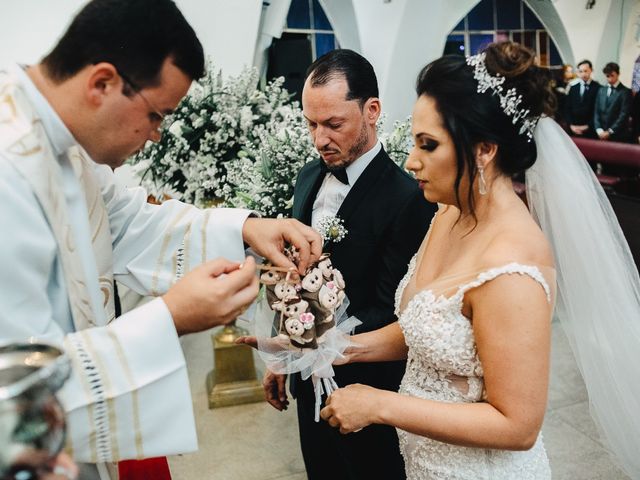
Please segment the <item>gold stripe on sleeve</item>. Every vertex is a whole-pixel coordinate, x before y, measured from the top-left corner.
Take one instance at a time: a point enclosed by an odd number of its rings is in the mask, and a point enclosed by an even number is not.
[[[119,460],[120,456],[118,442],[118,429],[113,390],[107,369],[102,360],[101,356],[97,353],[90,335],[87,330],[78,332],[82,337],[85,345],[97,371],[97,375],[92,380],[92,389],[96,403],[98,428],[96,441],[99,455],[104,456],[109,455],[108,458],[112,460]],[[108,429],[105,428],[103,416],[106,414],[108,421]],[[104,457],[99,461],[108,461]],[[107,450],[111,451],[107,455]]]
[[[159,296],[158,285],[159,281],[160,271],[162,270],[163,260],[165,256],[175,227],[189,211],[191,207],[185,206],[176,216],[172,222],[169,225],[166,231],[161,248],[158,258],[155,271],[152,277],[151,288],[151,296]]]
[[[113,344],[118,360],[119,360],[126,379],[129,384],[131,394],[133,423],[134,435],[136,451],[136,457],[140,459],[144,458],[143,442],[140,419],[139,403],[138,390],[135,384],[134,378],[128,362],[123,348],[119,340],[115,334],[111,329],[108,329],[108,334]]]

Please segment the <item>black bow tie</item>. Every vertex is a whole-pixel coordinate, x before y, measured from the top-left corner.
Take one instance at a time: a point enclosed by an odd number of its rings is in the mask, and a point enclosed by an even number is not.
[[[345,167],[334,168],[330,168],[326,165],[324,161],[320,161],[321,172],[325,174],[330,173],[342,183],[349,186],[349,181]]]

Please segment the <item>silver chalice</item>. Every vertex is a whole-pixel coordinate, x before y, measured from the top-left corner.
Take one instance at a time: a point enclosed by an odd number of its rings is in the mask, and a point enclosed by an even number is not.
[[[51,345],[39,343],[12,343],[0,345],[0,479],[22,479],[37,478],[38,473],[61,451],[65,442],[65,425],[64,412],[55,395],[70,374],[70,361],[61,349]]]

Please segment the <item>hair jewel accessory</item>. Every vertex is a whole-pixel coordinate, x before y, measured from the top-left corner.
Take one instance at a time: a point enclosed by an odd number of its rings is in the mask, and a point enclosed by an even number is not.
[[[529,142],[533,139],[533,134],[538,121],[540,117],[529,117],[530,110],[521,107],[522,97],[513,87],[505,91],[503,85],[506,79],[499,74],[491,75],[487,69],[485,63],[486,54],[484,52],[479,54],[467,57],[466,61],[468,65],[474,68],[474,78],[478,82],[477,93],[484,93],[490,89],[493,95],[497,95],[500,101],[500,105],[505,114],[511,117],[514,125],[520,123],[519,135],[526,134]]]

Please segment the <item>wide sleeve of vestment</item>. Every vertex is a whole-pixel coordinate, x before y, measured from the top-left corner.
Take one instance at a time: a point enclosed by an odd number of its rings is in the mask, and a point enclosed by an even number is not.
[[[184,274],[204,262],[219,257],[241,262],[244,258],[244,244],[242,238],[242,229],[244,222],[251,212],[247,210],[219,208],[202,210],[175,200],[166,201],[161,205],[147,204],[147,195],[143,188],[126,189],[118,186],[111,170],[105,166],[95,166],[101,187],[113,241],[114,276],[120,282],[142,295],[159,295],[164,293]]]
[[[61,392],[70,429],[68,445],[76,461],[96,463],[126,459],[152,457],[189,452],[197,449],[197,439],[188,379],[185,362],[171,316],[162,299],[158,298],[120,317],[107,326],[87,329],[67,335],[64,340],[65,349],[72,359],[74,375]]]
[[[66,287],[61,274],[56,240],[38,202],[26,181],[6,162],[0,161],[0,219],[4,228],[0,240],[0,341],[45,341],[65,347],[73,363],[73,374],[60,392],[60,398],[67,413],[69,442],[74,458],[80,462],[94,462],[153,456],[192,451],[197,448],[197,442],[186,367],[172,319],[162,299],[158,299],[117,319],[107,326],[89,328],[72,334]]]

